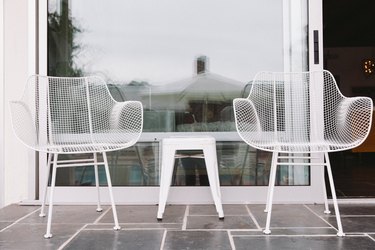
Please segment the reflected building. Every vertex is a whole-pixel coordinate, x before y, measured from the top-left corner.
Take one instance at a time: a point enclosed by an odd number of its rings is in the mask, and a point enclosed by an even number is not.
[[[161,87],[155,94],[155,99],[158,98],[155,102],[161,102],[164,98],[168,98],[172,97],[175,111],[176,126],[175,131],[180,132],[207,131],[225,131],[234,130],[234,119],[230,116],[232,103],[234,98],[240,97],[245,84],[239,81],[232,79],[213,73],[208,70],[208,61],[207,57],[198,57],[196,61],[196,75],[190,78],[174,82]],[[188,119],[183,119],[189,114],[193,116],[194,120]]]

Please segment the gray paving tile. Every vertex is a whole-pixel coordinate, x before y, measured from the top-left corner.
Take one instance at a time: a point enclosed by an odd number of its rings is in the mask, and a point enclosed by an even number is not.
[[[92,250],[99,249],[123,249],[146,250],[151,250],[155,249],[159,250],[161,245],[164,232],[164,230],[122,230],[118,231],[104,230],[83,230],[63,249],[78,249],[76,250],[88,249]]]
[[[223,231],[168,231],[167,233],[163,250],[189,250],[209,250],[224,249],[226,250],[231,249],[229,238],[227,232]]]
[[[340,204],[343,226],[346,237],[342,238],[336,237],[336,230],[321,219],[327,220],[331,225],[336,226],[335,214],[327,215],[323,213],[324,208],[323,204],[306,206],[302,205],[274,205],[271,227],[272,234],[266,237],[249,216],[246,205],[224,205],[225,219],[219,221],[214,205],[189,205],[189,214],[187,218],[186,231],[181,230],[183,225],[186,206],[182,205],[168,205],[162,222],[156,221],[157,206],[118,206],[119,222],[123,229],[117,232],[113,230],[112,210],[108,211],[98,223],[93,223],[104,214],[95,212],[95,206],[55,206],[52,230],[54,237],[48,240],[43,239],[45,231],[47,218],[39,218],[38,206],[23,206],[13,205],[0,210],[0,230],[26,215],[30,215],[0,233],[0,249],[57,249],[87,223],[86,227],[68,244],[68,249],[127,249],[160,249],[164,231],[167,230],[164,249],[231,249],[227,230],[231,230],[230,232],[238,249],[303,249],[307,246],[311,249],[374,249],[375,235],[375,216],[372,217],[374,206],[366,204],[354,205]],[[266,213],[263,212],[265,205],[247,205],[261,227],[265,226]]]
[[[55,205],[53,208],[53,213],[52,222],[55,223],[93,223],[102,213],[96,211],[96,206],[65,206]],[[19,223],[47,223],[47,217],[39,217],[39,212],[36,212],[23,220]],[[46,212],[48,215],[48,205],[46,208]],[[106,207],[103,207],[103,208],[105,212]]]
[[[307,205],[303,205],[305,206],[312,210],[314,212],[319,216],[323,216],[327,214],[324,214],[324,212],[325,208],[323,204],[305,204]],[[332,209],[334,208],[332,207],[331,207]]]
[[[14,250],[31,249],[56,249],[60,246],[72,236],[77,230],[83,226],[82,224],[60,224],[52,226],[52,231],[53,237],[50,239],[44,239],[45,229],[46,231],[46,225],[40,224],[16,224],[11,227],[7,229],[0,233],[0,249]]]
[[[371,233],[375,233],[375,217],[367,217],[363,216],[365,217],[341,217],[341,221],[343,226],[343,231],[346,233],[358,233],[364,232]],[[326,219],[334,226],[337,227],[336,217],[332,216]]]
[[[0,222],[14,221],[19,219],[24,216],[30,213],[39,209],[41,207],[39,206],[21,206],[17,204],[13,204],[0,209]]]
[[[153,223],[157,222],[157,212],[158,206],[147,206],[117,206],[117,211],[120,224],[121,223]],[[161,223],[182,223],[185,212],[186,206],[180,205],[171,205],[166,207]],[[98,222],[105,223],[112,222],[113,218],[112,211],[110,211]]]
[[[344,237],[330,236],[308,236],[310,237],[302,236],[295,237],[275,236],[234,236],[233,240],[237,250],[248,249],[273,250],[292,250],[294,249],[299,250],[303,249],[320,250],[331,249],[350,250],[357,249],[366,250],[375,249],[375,242],[368,237],[362,236],[348,236]]]
[[[374,215],[375,217],[375,204],[360,204],[362,205],[354,204],[339,204],[339,210],[341,215]],[[334,214],[334,212],[333,205],[330,205],[331,213]]]
[[[339,209],[340,213],[342,216],[349,215],[374,215],[375,217],[375,204],[339,204]],[[324,216],[325,214],[323,213],[324,209],[324,205],[322,204],[316,205],[312,205],[308,204],[310,205],[306,205],[318,214]],[[331,216],[335,214],[335,212],[332,204],[329,204],[329,208],[331,212]]]
[[[9,225],[13,223],[11,222],[0,222],[0,230],[1,230],[5,228]]]
[[[347,233],[375,232],[375,204],[339,204],[339,209],[344,232]],[[337,228],[337,223],[334,211],[333,205],[329,204],[331,214],[320,213],[319,216],[326,220],[335,227]],[[315,212],[319,211],[320,212],[324,210],[324,205],[306,205]]]
[[[273,205],[271,221],[271,228],[274,227],[328,227],[329,225],[318,216],[313,213],[304,206],[299,204],[285,205],[277,205]],[[265,205],[247,205],[261,227],[265,227],[267,214],[264,211]]]
[[[192,215],[217,215],[217,213],[216,209],[214,205],[190,205],[189,208],[189,214]],[[224,215],[248,215],[248,212],[245,205],[223,205]]]
[[[219,218],[215,216],[189,216],[188,215],[186,228],[189,229],[255,229],[257,228],[255,224],[251,219],[249,216],[225,216],[225,220],[219,220]]]
[[[122,229],[182,229],[182,223],[119,223]],[[106,223],[104,224],[101,223],[97,224],[91,224],[87,225],[86,229],[112,229],[114,224],[110,223]]]

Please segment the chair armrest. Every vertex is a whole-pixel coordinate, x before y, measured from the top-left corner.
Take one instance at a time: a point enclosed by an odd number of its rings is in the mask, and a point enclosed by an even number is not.
[[[38,145],[37,135],[37,131],[35,125],[35,120],[33,117],[32,113],[27,104],[21,101],[9,101],[11,117],[12,127],[15,133],[19,140],[29,147],[33,149],[37,149]]]
[[[332,116],[333,120],[328,126],[333,126],[335,131],[332,133],[325,134],[331,137],[330,140],[335,140],[340,143],[344,142],[352,145],[351,148],[355,147],[359,145],[365,140],[369,133],[371,127],[373,110],[373,103],[371,98],[365,97],[351,97],[342,99],[339,104],[334,115]],[[327,126],[324,127],[328,128]]]
[[[236,128],[241,137],[247,141],[248,141],[247,137],[249,137],[244,134],[254,132],[251,134],[256,134],[262,130],[260,121],[256,108],[253,103],[250,99],[240,98],[236,98],[233,102],[234,114],[235,118]]]
[[[118,132],[122,132],[127,133],[127,132],[134,133],[141,133],[143,126],[143,107],[141,102],[137,101],[127,101],[123,102],[117,102],[113,107],[110,114],[109,121],[110,125],[110,129],[115,130]]]

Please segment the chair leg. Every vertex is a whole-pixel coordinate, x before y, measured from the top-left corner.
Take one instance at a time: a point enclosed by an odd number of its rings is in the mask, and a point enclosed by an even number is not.
[[[162,164],[160,174],[160,178],[159,199],[157,216],[157,220],[162,220],[165,209],[167,199],[172,179],[173,169],[174,169],[175,155],[175,150],[167,147],[163,147],[162,150]]]
[[[278,152],[273,152],[272,157],[271,167],[270,168],[269,183],[267,192],[266,207],[264,211],[264,212],[268,212],[269,208],[269,201],[271,186],[272,185],[271,176],[275,175],[272,173],[277,170],[277,162]]]
[[[272,211],[272,206],[274,190],[275,185],[277,168],[277,164],[278,152],[274,152],[272,158],[271,169],[271,173],[269,183],[270,181],[269,190],[269,196],[267,200],[267,218],[265,230],[262,232],[265,234],[269,234],[271,233],[270,228],[271,215]]]
[[[97,193],[97,207],[96,211],[98,212],[102,212],[103,210],[100,203],[100,196],[99,183],[98,170],[97,157],[97,153],[95,153],[93,154],[94,160],[94,167],[95,177],[95,181]]]
[[[334,183],[333,181],[333,177],[330,163],[328,154],[326,151],[325,156],[325,158],[327,166],[327,170],[329,179],[332,196],[334,207],[336,219],[337,221],[338,231],[337,235],[341,237],[345,236],[342,226],[341,219],[338,206],[337,200]]]
[[[323,165],[322,177],[323,183],[322,182],[323,188],[323,192],[324,200],[325,208],[324,212],[325,214],[329,214],[332,212],[329,209],[328,203],[327,192],[325,182],[325,175],[324,171],[325,169],[325,165]]]
[[[122,228],[119,226],[117,212],[116,207],[114,201],[112,186],[110,174],[108,164],[107,157],[105,152],[103,152],[103,158],[105,166],[105,169],[107,181],[110,197],[112,209],[114,219],[115,227],[114,225],[114,230],[118,230]]]
[[[50,170],[51,163],[53,154],[51,153],[48,154],[48,159],[46,167],[45,184],[43,191],[42,199],[42,203],[41,210],[39,215],[40,217],[44,217],[46,216],[45,211],[46,197],[47,193],[48,185]]]
[[[58,154],[54,154],[53,161],[52,178],[51,182],[50,195],[49,204],[48,217],[46,233],[43,237],[47,239],[52,237],[51,230],[52,217],[53,207],[53,197],[56,179],[57,163]]]

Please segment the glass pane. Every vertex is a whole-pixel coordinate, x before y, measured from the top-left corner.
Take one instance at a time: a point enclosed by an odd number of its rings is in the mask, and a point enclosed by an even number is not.
[[[159,160],[158,143],[137,143],[135,146],[122,150],[107,153],[108,162],[113,186],[155,186],[159,185]],[[69,168],[59,168],[56,185],[61,186],[72,186],[76,185],[81,186],[95,186],[94,165],[90,166]],[[92,154],[78,154],[74,155],[59,155],[59,160],[85,159],[92,158]],[[100,185],[105,185],[107,184],[105,172],[103,165],[98,166],[99,181]],[[98,154],[98,161],[101,162],[102,158],[101,154]]]
[[[267,185],[270,159],[270,155],[250,148],[241,142],[221,142],[222,138],[235,131],[232,103],[234,98],[247,96],[251,86],[251,80],[257,71],[307,70],[307,2],[264,0],[253,1],[243,0],[228,1],[224,0],[106,0],[82,0],[78,1],[62,0],[48,0],[48,74],[60,76],[99,75],[106,80],[111,93],[116,101],[139,100],[144,104],[144,133],[163,133],[166,137],[171,132],[221,132],[216,134],[221,180],[224,185]],[[158,185],[158,143],[146,142],[138,144],[138,151],[133,148],[111,153],[111,171],[119,171],[113,181],[115,185]],[[175,185],[187,185],[183,165],[184,160],[178,160],[175,174]],[[279,175],[288,175],[280,184],[295,185],[291,180],[296,170],[290,166]],[[305,169],[301,173],[308,176],[309,171]],[[194,185],[205,185],[198,180]],[[305,186],[309,181],[299,181]],[[82,185],[81,181],[77,184],[74,180],[73,184]]]
[[[117,100],[137,99],[142,101],[145,107],[145,132],[235,131],[231,106],[233,98],[240,97],[245,85],[256,72],[262,69],[283,71],[283,10],[281,1],[262,1],[251,3],[245,0],[229,1],[205,0],[156,1],[151,0],[127,1],[110,0],[106,1],[92,0],[72,1],[49,1],[49,75],[64,75],[97,74],[102,75],[109,82]]]
[[[272,153],[258,150],[255,149],[242,142],[217,142],[217,151],[220,180],[221,186],[264,186],[268,185]],[[107,154],[111,173],[112,183],[115,186],[159,186],[159,143],[137,143],[137,145],[124,150],[112,152]],[[177,153],[184,156],[192,156],[186,158],[176,159],[172,181],[172,185],[179,186],[208,186],[208,179],[204,159],[194,157],[202,155],[203,151],[178,151]],[[95,186],[94,166],[85,166],[87,167],[65,168],[58,168],[58,180],[56,185],[61,186]],[[278,168],[276,180],[276,185],[310,185],[309,171],[309,167],[305,166],[282,166]],[[58,159],[65,160],[92,158],[92,155],[84,154],[79,155],[60,155]],[[103,166],[99,166],[99,182],[101,186],[107,184]],[[98,154],[98,161],[102,160],[101,154]]]

